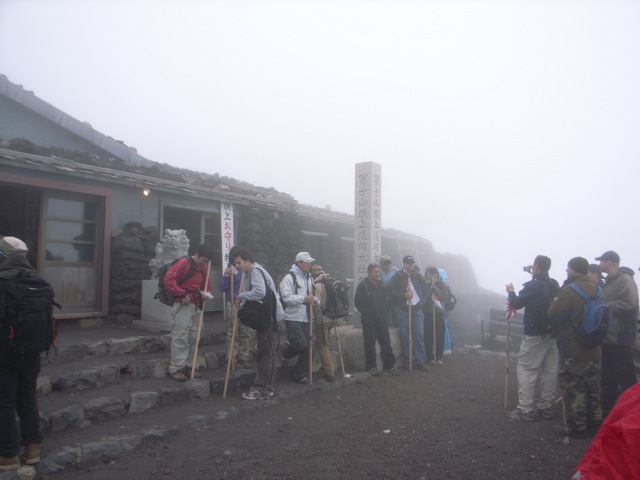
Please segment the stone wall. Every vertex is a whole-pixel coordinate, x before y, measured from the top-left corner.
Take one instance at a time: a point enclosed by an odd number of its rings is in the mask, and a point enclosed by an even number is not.
[[[150,260],[155,257],[155,245],[158,239],[157,228],[153,227],[144,228],[139,222],[128,222],[120,234],[112,238],[111,247],[109,312],[110,321],[120,324],[131,324],[132,320],[141,318],[142,286],[142,281],[151,278],[151,271],[149,265]]]
[[[296,253],[302,249],[303,243],[302,229],[299,218],[295,212],[279,212],[249,208],[243,208],[241,216],[236,223],[237,232],[236,239],[236,245],[248,248],[252,253],[256,261],[266,267],[276,283],[285,276],[294,261]]]

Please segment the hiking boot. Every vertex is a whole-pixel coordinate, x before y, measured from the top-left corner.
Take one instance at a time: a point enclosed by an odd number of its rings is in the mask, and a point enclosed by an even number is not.
[[[249,390],[249,392],[242,393],[242,397],[247,400],[265,400],[269,398],[269,394],[266,394],[259,390],[253,387]]]
[[[400,375],[400,370],[394,366],[393,367],[385,369],[383,370],[384,374],[391,375],[396,375],[394,376]]]
[[[508,412],[506,416],[512,420],[522,420],[526,422],[531,422],[535,421],[535,416],[533,410],[526,410],[519,408],[517,408]]]
[[[188,378],[183,372],[178,370],[178,371],[169,374],[169,376],[170,378],[176,381],[180,381],[180,382],[188,380]]]
[[[40,462],[40,444],[35,443],[33,444],[29,444],[25,446],[24,459],[26,465],[32,465]]]
[[[305,384],[309,384],[310,382],[308,378],[306,377],[304,377],[298,380],[294,379],[297,383]]]
[[[538,409],[538,415],[541,416],[546,419],[553,419],[555,415],[555,411],[554,411],[553,407],[550,406],[543,409]]]
[[[367,371],[369,372],[371,376],[376,376],[380,374],[380,371],[375,367],[372,368]]]
[[[18,456],[13,456],[11,457],[0,457],[0,470],[14,470],[20,468],[21,464]]]
[[[191,377],[191,373],[192,367],[186,367],[183,369],[183,373],[189,380]],[[193,378],[195,379],[199,379],[201,378],[201,374],[199,373],[197,369],[194,372]]]
[[[423,364],[419,364],[416,366],[416,370],[424,372],[430,372],[431,370],[427,365]]]
[[[334,382],[334,376],[327,375],[323,375],[323,378],[328,382]]]

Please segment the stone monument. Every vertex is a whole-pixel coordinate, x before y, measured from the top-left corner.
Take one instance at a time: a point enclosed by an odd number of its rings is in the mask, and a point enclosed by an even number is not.
[[[381,165],[374,162],[356,163],[354,215],[354,285],[353,292],[362,279],[367,278],[367,267],[370,263],[380,261],[382,231],[381,222]]]

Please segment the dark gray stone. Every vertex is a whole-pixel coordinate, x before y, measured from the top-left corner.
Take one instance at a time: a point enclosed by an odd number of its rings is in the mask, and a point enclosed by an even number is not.
[[[84,406],[85,415],[89,420],[102,421],[114,419],[125,415],[127,414],[125,401],[121,398],[115,397],[100,397],[86,403]]]

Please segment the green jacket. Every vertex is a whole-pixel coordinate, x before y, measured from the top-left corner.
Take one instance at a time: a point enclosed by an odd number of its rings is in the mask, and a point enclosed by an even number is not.
[[[638,306],[638,288],[632,276],[622,271],[618,271],[615,275],[607,275],[603,296],[604,301],[608,304],[613,313],[613,321],[610,325],[609,330],[604,342],[608,344],[630,346],[634,346],[637,328]]]
[[[582,312],[585,301],[577,292],[567,285],[574,283],[589,295],[596,295],[598,287],[590,281],[586,275],[576,274],[567,279],[560,290],[556,298],[549,307],[547,314],[552,326],[552,330],[558,331],[557,346],[561,359],[590,360],[601,360],[601,347],[586,347],[577,342],[574,334],[574,330],[582,320]]]

